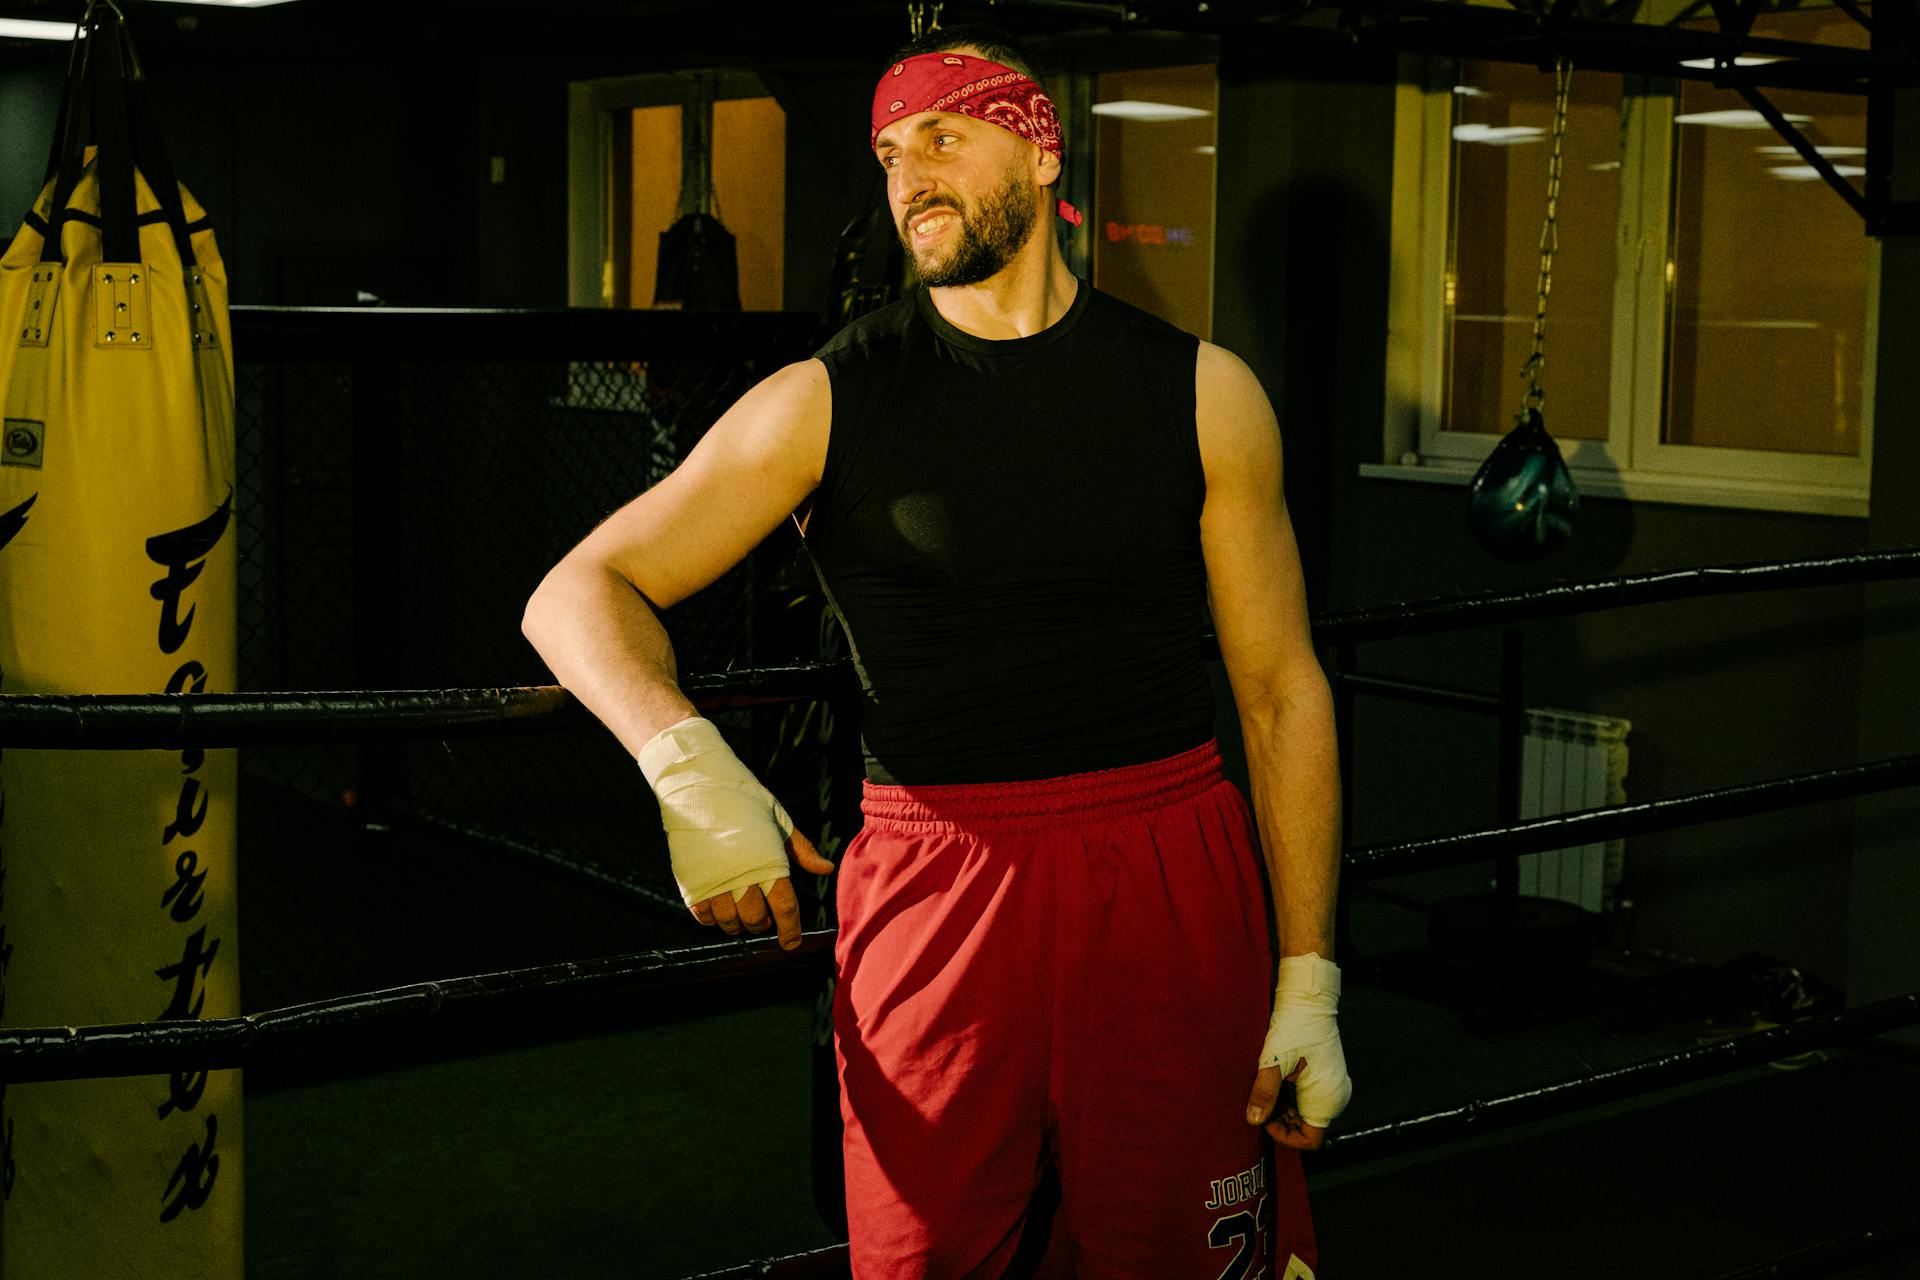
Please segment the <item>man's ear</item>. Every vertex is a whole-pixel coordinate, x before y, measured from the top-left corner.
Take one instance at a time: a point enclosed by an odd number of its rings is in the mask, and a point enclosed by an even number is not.
[[[1050,186],[1060,178],[1062,167],[1061,159],[1052,152],[1042,148],[1035,144],[1031,144],[1037,155],[1036,172],[1038,186]]]

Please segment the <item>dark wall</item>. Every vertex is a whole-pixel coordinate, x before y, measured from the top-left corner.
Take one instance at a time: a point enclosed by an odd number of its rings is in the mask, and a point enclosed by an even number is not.
[[[142,43],[157,108],[178,174],[213,216],[235,303],[350,305],[364,292],[391,304],[435,306],[565,306],[567,294],[568,84],[573,79],[660,69],[638,51],[627,61],[588,45],[574,58],[433,57],[418,49],[358,60],[350,77],[335,62],[281,46],[199,51],[192,37],[175,35]],[[868,74],[812,64],[765,71],[788,116],[787,307],[804,311],[824,308],[833,249],[839,231],[875,197],[874,166],[864,144]],[[66,47],[51,44],[7,51],[0,59],[0,205],[10,235],[39,187],[63,84]],[[504,182],[491,181],[492,157],[505,159]]]
[[[1267,47],[1235,41],[1223,51],[1215,335],[1262,376],[1280,416],[1287,458],[1287,491],[1315,607],[1347,607],[1576,578],[1857,551],[1870,541],[1867,521],[1588,498],[1574,545],[1544,563],[1517,567],[1489,558],[1467,535],[1464,489],[1360,477],[1358,464],[1382,459],[1394,93],[1392,63],[1292,41]],[[1861,748],[1861,708],[1894,695],[1886,672],[1863,685],[1860,645],[1868,631],[1910,645],[1920,610],[1864,609],[1860,588],[1833,588],[1654,606],[1530,626],[1525,633],[1526,702],[1630,719],[1628,797],[1642,799],[1854,762]],[[1628,844],[1623,893],[1635,906],[1609,922],[1614,941],[1717,963],[1747,949],[1769,952],[1836,986],[1848,982],[1852,807],[1840,804],[1638,838]],[[1357,717],[1353,838],[1363,842],[1492,824],[1497,736],[1484,717],[1362,698]],[[1489,690],[1498,687],[1500,634],[1489,631],[1362,646],[1362,669]],[[1402,879],[1397,887],[1433,896],[1485,889],[1488,866]],[[1916,457],[1901,472],[1877,463],[1874,511],[1909,510]],[[1877,416],[1883,449],[1914,416],[1883,393]],[[1908,348],[1889,299],[1880,338],[1882,357]],[[1886,539],[1920,544],[1919,528]]]
[[[53,46],[31,51],[42,56],[23,57],[11,64],[0,64],[0,242],[12,238],[43,184],[64,81],[65,47]]]
[[[866,144],[873,77],[863,71],[791,70],[764,76],[785,111],[787,144],[786,235],[784,294],[786,310],[823,310],[827,307],[830,275],[838,235],[853,219],[885,199],[882,173]]]
[[[1393,61],[1292,40],[1261,42],[1248,37],[1223,42],[1220,69],[1215,278],[1214,340],[1245,359],[1267,387],[1284,434],[1286,496],[1301,545],[1310,603],[1317,611],[1339,601],[1343,588],[1335,582],[1335,497],[1362,455],[1383,394],[1391,186]]]
[[[310,61],[263,58],[155,70],[156,95],[183,180],[207,192],[202,198],[219,222],[234,302],[309,305],[351,305],[362,290],[392,304],[471,305],[477,296],[476,133],[480,91],[470,80],[432,78],[400,62],[367,64],[351,77]]]
[[[347,77],[338,66],[263,47],[251,56],[207,57],[170,44],[144,52],[154,103],[177,173],[212,216],[234,303],[351,304],[362,289],[392,303],[469,306],[478,300],[479,187],[487,172],[475,138],[500,100],[453,66],[439,79],[403,62],[364,61]],[[65,49],[51,45],[10,55],[0,67],[0,104],[23,99],[27,105],[0,117],[0,189],[12,202],[38,184],[58,104]],[[540,252],[539,244],[515,245],[522,228],[509,217],[505,226],[490,222],[516,260]],[[563,89],[550,126],[565,133]],[[556,218],[560,266],[553,275],[564,275],[564,229]]]
[[[485,307],[559,307],[567,304],[567,87],[558,75],[524,79],[502,75],[477,99],[474,149],[462,176],[472,190],[475,213],[474,239],[477,274],[473,302]],[[490,160],[497,156],[504,160],[504,183],[492,183]]]
[[[1920,991],[1920,945],[1916,945],[1916,920],[1920,920],[1920,799],[1912,789],[1862,799],[1856,806],[1857,842],[1851,886],[1849,928],[1855,960],[1848,996],[1858,1003]],[[1882,243],[1881,310],[1875,413],[1873,513],[1868,533],[1874,548],[1920,547],[1920,372],[1913,355],[1917,338],[1915,317],[1920,314],[1920,236],[1888,237]],[[1911,581],[1868,588],[1858,751],[1863,759],[1920,752],[1920,586]],[[1898,158],[1916,158],[1894,168],[1894,198],[1920,202],[1920,91],[1905,88],[1897,96]],[[1920,1031],[1908,1031],[1907,1042],[1920,1048]]]

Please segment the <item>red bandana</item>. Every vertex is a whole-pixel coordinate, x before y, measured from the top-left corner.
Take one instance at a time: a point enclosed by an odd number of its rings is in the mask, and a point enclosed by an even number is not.
[[[948,53],[930,53],[905,59],[879,80],[873,101],[870,147],[888,123],[921,112],[941,111],[974,117],[1011,131],[1057,157],[1063,156],[1063,141],[1056,107],[1039,85],[1018,71],[980,57]],[[1075,227],[1082,223],[1082,214],[1064,199],[1058,201],[1058,213]]]

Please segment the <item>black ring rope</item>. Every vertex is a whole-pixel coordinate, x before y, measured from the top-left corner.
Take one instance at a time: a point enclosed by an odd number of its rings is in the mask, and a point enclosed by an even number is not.
[[[1839,1265],[1870,1257],[1902,1241],[1920,1235],[1920,1208],[1856,1230],[1720,1276],[1717,1280],[1783,1280],[1787,1277],[1831,1275]]]
[[[471,689],[241,694],[10,695],[0,698],[0,748],[122,750],[354,744],[547,732],[595,724],[590,714],[560,685]],[[850,662],[808,664],[691,675],[682,682],[682,689],[702,711],[852,695],[859,688]]]
[[[1705,1079],[1824,1047],[1920,1024],[1920,991],[1829,1014],[1811,1017],[1726,1040],[1688,1048],[1620,1067],[1612,1068],[1490,1099],[1473,1100],[1443,1110],[1328,1137],[1321,1150],[1322,1168],[1362,1162],[1417,1147],[1421,1148]]]
[[[1783,588],[1847,585],[1920,576],[1920,548],[1906,548],[1830,557],[1699,567],[1608,578],[1563,581],[1540,587],[1474,593],[1324,614],[1314,625],[1318,643],[1346,643],[1421,635],[1570,616],[1622,607]]]
[[[847,1280],[850,1274],[849,1245],[842,1243],[791,1255],[759,1259],[685,1277],[681,1280],[764,1280],[768,1277],[777,1277],[781,1280]]]
[[[402,1035],[492,1034],[508,1021],[566,1027],[570,1022],[603,1018],[611,1005],[688,986],[789,970],[799,961],[832,953],[835,930],[808,931],[792,952],[765,938],[518,969],[408,985],[235,1017],[82,1027],[17,1028],[0,1031],[0,1082],[16,1083],[148,1075],[189,1068],[232,1069],[341,1049],[344,1037],[385,1044]],[[1339,1150],[1362,1149],[1386,1135],[1487,1127],[1491,1117],[1529,1118],[1532,1100],[1589,1093],[1596,1102],[1720,1074],[1727,1070],[1920,1023],[1920,991],[1491,1100],[1477,1100],[1444,1111],[1354,1132],[1338,1140]]]
[[[1838,1265],[1872,1257],[1897,1244],[1920,1235],[1920,1210],[1913,1210],[1721,1275],[1716,1280],[1780,1280],[1784,1277],[1827,1275]],[[759,1259],[689,1276],[684,1280],[759,1280],[771,1276],[786,1280],[844,1280],[848,1273],[848,1246],[841,1244],[795,1254]]]
[[[291,695],[137,695],[125,697],[45,697],[28,695],[0,698],[0,748],[177,749],[187,746],[251,746],[329,741],[373,741],[419,736],[412,709],[426,704],[440,709],[443,738],[516,731],[534,732],[593,721],[563,689],[548,688],[377,693],[327,700],[317,708]],[[1522,821],[1509,825],[1354,847],[1345,854],[1345,868],[1355,879],[1369,879],[1564,848],[1899,789],[1920,783],[1920,755],[1904,755],[1843,767]],[[263,701],[288,709],[284,721],[255,725],[249,710]],[[851,670],[836,663],[803,669],[825,685]],[[727,702],[695,696],[696,705],[746,705],[745,695],[727,694]]]
[[[543,731],[589,723],[586,712],[556,685],[519,688],[244,694],[18,695],[0,697],[0,748],[149,749],[347,743]],[[1643,604],[1782,588],[1856,584],[1920,576],[1920,548],[1791,561],[1704,567],[1645,575],[1556,583],[1543,587],[1462,595],[1322,615],[1313,625],[1316,643],[1327,644],[1406,637],[1553,618]],[[851,695],[858,688],[850,661],[695,674],[681,686],[702,710]]]
[[[1907,755],[1755,783],[1733,785],[1643,802],[1604,807],[1467,832],[1361,846],[1347,851],[1344,867],[1360,880],[1565,848],[1902,788],[1920,783],[1920,755]]]
[[[496,1038],[504,1025],[536,1023],[551,1031],[600,1024],[633,997],[751,974],[803,973],[793,962],[832,953],[833,931],[809,933],[792,953],[767,938],[537,967],[419,984],[231,1018],[88,1027],[11,1029],[0,1033],[0,1082],[15,1083],[149,1075],[182,1070],[236,1068],[342,1052],[357,1045],[378,1044],[386,1062],[398,1043]],[[1319,1155],[1324,1167],[1360,1162],[1699,1080],[1818,1048],[1920,1024],[1920,992],[1914,993],[1489,1099],[1483,1099],[1329,1138]]]
[[[769,939],[744,939],[708,946],[646,952],[417,983],[235,1017],[94,1026],[0,1029],[0,1084],[136,1076],[188,1069],[227,1069],[336,1053],[352,1044],[379,1045],[385,1055],[400,1041],[415,1037],[487,1039],[498,1034],[504,1024],[538,1023],[552,1030],[596,1025],[640,996],[654,996],[691,985],[754,976],[765,982],[769,973],[803,973],[793,962],[831,953],[835,932],[804,933],[801,945],[788,952]]]

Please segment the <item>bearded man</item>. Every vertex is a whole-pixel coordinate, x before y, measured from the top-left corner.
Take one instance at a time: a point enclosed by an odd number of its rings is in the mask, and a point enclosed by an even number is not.
[[[840,858],[835,1014],[853,1275],[868,1278],[1073,1274],[1082,1277],[1311,1277],[1317,1258],[1298,1152],[1316,1147],[1352,1092],[1335,1020],[1340,973],[1332,961],[1339,804],[1331,696],[1311,643],[1299,557],[1283,499],[1278,425],[1263,389],[1241,360],[1075,278],[1051,233],[1052,216],[1080,217],[1056,195],[1063,147],[1056,111],[1023,51],[992,27],[936,30],[895,56],[876,86],[870,141],[921,289],[849,325],[813,358],[776,372],[731,407],[672,474],[610,518],[555,567],[529,602],[524,629],[559,678],[632,749],[661,803],[677,883],[695,918],[733,934],[771,931],[794,947],[802,932],[789,860],[815,875],[833,870],[678,690],[673,654],[655,615],[715,580],[792,515],[849,640],[864,690],[865,824]],[[1222,774],[1200,637],[1210,610],[1246,747],[1253,807]]]

